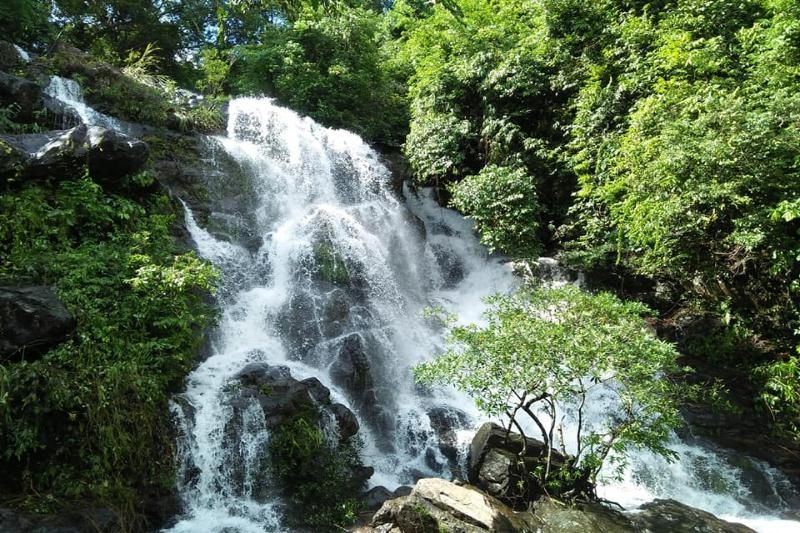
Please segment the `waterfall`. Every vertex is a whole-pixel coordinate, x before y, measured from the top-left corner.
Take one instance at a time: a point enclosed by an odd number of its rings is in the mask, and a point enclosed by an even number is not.
[[[482,296],[511,289],[516,282],[508,267],[497,258],[489,257],[473,236],[471,225],[455,213],[440,209],[429,193],[406,190],[402,199],[391,188],[390,175],[377,156],[357,135],[341,130],[329,130],[266,99],[242,98],[230,103],[228,135],[214,140],[214,150],[237,162],[241,176],[221,175],[218,180],[236,180],[236,185],[208,182],[209,190],[227,190],[238,199],[234,209],[227,200],[215,197],[206,227],[202,227],[188,208],[185,221],[200,254],[221,268],[225,281],[219,295],[222,317],[213,338],[212,354],[188,377],[186,390],[172,405],[180,427],[181,486],[187,516],[172,531],[220,531],[227,527],[242,531],[280,530],[279,501],[255,502],[233,477],[264,477],[262,460],[236,465],[237,476],[231,476],[232,462],[242,463],[242,454],[226,448],[226,428],[236,413],[226,404],[226,386],[244,366],[255,361],[288,366],[297,379],[314,376],[331,389],[334,398],[355,411],[364,441],[363,462],[376,470],[369,483],[393,489],[423,476],[465,476],[439,449],[441,418],[452,421],[452,436],[466,443],[479,418],[471,403],[457,393],[419,391],[410,368],[441,350],[441,333],[421,313],[427,306],[442,306],[469,321],[480,320]],[[341,380],[340,357],[344,349],[366,354],[370,390],[354,390]],[[260,433],[241,445],[257,456],[269,438],[254,409],[249,425]],[[236,233],[249,235],[248,239],[229,238]]]
[[[438,207],[430,190],[413,191],[405,186],[401,198],[392,190],[389,173],[372,150],[356,134],[328,129],[264,99],[243,98],[231,101],[227,136],[210,139],[208,184],[211,210],[202,225],[187,206],[186,225],[200,254],[220,268],[224,280],[218,296],[222,319],[211,337],[210,355],[188,376],[185,392],[176,396],[171,406],[176,421],[179,489],[185,510],[172,532],[249,532],[282,531],[279,500],[252,497],[266,483],[263,458],[269,438],[262,411],[249,403],[234,411],[226,400],[232,378],[250,362],[286,365],[297,379],[315,376],[331,389],[333,397],[356,412],[365,441],[363,461],[376,469],[369,483],[394,488],[423,476],[465,476],[460,466],[474,430],[482,419],[470,400],[450,390],[421,390],[413,384],[410,367],[435,355],[442,347],[441,331],[420,314],[425,307],[438,306],[458,315],[460,323],[481,323],[484,295],[513,290],[517,281],[500,258],[488,256],[474,236],[471,224],[455,212]],[[670,446],[680,454],[680,460],[672,464],[647,452],[635,453],[622,479],[604,478],[600,495],[631,508],[654,498],[672,498],[766,533],[800,531],[799,523],[780,519],[792,490],[785,476],[759,461],[674,436]],[[337,382],[337,357],[347,344],[356,344],[366,356],[373,385],[368,398]],[[54,76],[46,92],[76,110],[88,125],[125,125],[86,106],[77,82]],[[544,258],[538,261],[539,273],[553,284],[582,281]],[[442,455],[442,419],[459,454],[455,461]],[[606,398],[595,398],[588,415],[600,420],[613,406]],[[213,172],[217,156],[235,160],[240,172]],[[230,422],[242,429],[237,443],[225,438]]]
[[[99,112],[87,105],[83,97],[80,85],[74,80],[57,76],[52,76],[48,85],[44,90],[45,94],[57,100],[76,113],[82,122],[88,126],[97,126],[118,131],[130,135],[137,135],[140,129],[129,123]]]

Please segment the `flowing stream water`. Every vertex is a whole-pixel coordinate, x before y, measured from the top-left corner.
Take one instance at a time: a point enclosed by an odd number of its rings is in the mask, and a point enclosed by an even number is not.
[[[283,531],[280,499],[253,498],[252,486],[265,477],[263,456],[270,436],[257,404],[235,412],[226,400],[233,378],[250,362],[289,366],[294,378],[316,377],[331,390],[333,398],[351,408],[358,417],[364,442],[363,461],[376,469],[369,483],[393,489],[425,476],[462,477],[466,445],[482,420],[471,401],[453,390],[425,390],[415,385],[410,368],[442,350],[441,330],[421,313],[426,307],[439,306],[457,315],[462,323],[481,322],[482,296],[512,290],[518,283],[503,259],[488,255],[475,238],[470,223],[452,211],[439,207],[429,190],[394,189],[390,174],[375,152],[357,136],[346,131],[327,129],[265,98],[242,98],[231,101],[227,135],[208,139],[208,183],[210,210],[201,216],[186,207],[186,223],[199,254],[219,267],[224,281],[217,297],[222,317],[212,334],[208,356],[187,378],[186,391],[176,397],[172,407],[179,430],[179,489],[185,510],[171,532]],[[778,518],[786,509],[790,485],[779,473],[760,462],[674,437],[672,446],[682,457],[672,465],[647,453],[635,454],[623,480],[605,479],[600,494],[632,508],[656,497],[672,498],[765,532],[800,531],[800,523]],[[361,371],[369,373],[370,390],[354,390],[338,379],[343,352],[355,350],[363,355]],[[90,125],[112,125],[86,105],[69,83],[54,80],[49,93],[75,108]],[[226,436],[226,428],[234,416],[243,432],[234,447]],[[612,405],[599,397],[590,408],[590,416],[603,417]],[[439,445],[444,438],[462,452],[456,459],[446,456]],[[543,269],[561,277],[552,261],[542,261]]]

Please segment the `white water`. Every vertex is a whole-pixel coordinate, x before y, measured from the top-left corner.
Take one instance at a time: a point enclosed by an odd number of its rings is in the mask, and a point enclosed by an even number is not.
[[[29,63],[31,59],[30,54],[25,50],[19,46],[15,44],[13,45],[19,56],[22,61],[26,63]]]
[[[278,501],[257,501],[235,485],[227,470],[235,459],[225,445],[225,428],[232,411],[225,403],[225,385],[250,361],[288,365],[297,379],[315,375],[332,390],[333,397],[357,412],[365,445],[363,461],[377,470],[369,483],[394,488],[420,476],[455,475],[441,451],[428,413],[433,409],[461,407],[464,433],[478,421],[473,406],[455,393],[428,394],[416,389],[410,367],[441,349],[439,335],[420,313],[428,305],[441,305],[469,320],[479,319],[482,295],[508,290],[516,283],[508,268],[487,255],[472,235],[471,226],[455,213],[439,209],[431,198],[406,191],[408,207],[391,192],[388,172],[371,149],[358,137],[346,131],[326,129],[264,99],[239,99],[231,102],[227,137],[217,139],[217,149],[238,162],[249,179],[242,180],[250,207],[239,212],[212,213],[211,219],[245,218],[264,242],[255,250],[218,239],[198,224],[189,209],[185,220],[201,255],[221,267],[227,281],[221,292],[222,317],[211,354],[189,377],[186,391],[174,407],[184,433],[180,443],[185,473],[181,488],[187,515],[172,531],[222,531],[226,526],[242,531],[280,530]],[[356,391],[336,387],[329,374],[345,339],[355,332],[365,345],[373,387],[369,398]],[[356,284],[319,282],[318,251],[322,245],[358,280]],[[326,320],[330,308],[344,298],[346,309],[333,328]],[[257,456],[269,437],[263,432],[244,446]],[[247,476],[269,475],[244,465]],[[421,238],[421,225],[429,238]]]
[[[358,414],[366,444],[363,461],[377,470],[370,483],[393,488],[422,476],[463,476],[440,453],[429,413],[442,406],[451,414],[462,413],[455,429],[462,462],[474,429],[481,420],[470,401],[452,391],[423,392],[415,388],[409,368],[441,350],[440,333],[418,314],[425,306],[438,305],[458,314],[462,323],[480,322],[485,294],[511,290],[516,284],[507,265],[487,256],[472,234],[472,226],[455,212],[439,208],[428,192],[405,191],[401,202],[389,190],[389,175],[372,151],[354,134],[322,127],[264,99],[241,99],[231,102],[228,135],[215,141],[217,150],[239,162],[247,179],[211,173],[212,178],[233,183],[209,183],[209,189],[233,189],[248,199],[239,210],[212,213],[208,220],[234,218],[264,240],[257,249],[218,238],[199,225],[187,207],[186,223],[200,254],[220,267],[225,279],[219,298],[223,313],[209,357],[188,377],[186,391],[172,405],[179,431],[180,484],[186,513],[171,532],[249,532],[280,531],[280,501],[253,497],[255,485],[269,481],[262,459],[269,438],[261,412],[255,404],[235,413],[225,400],[230,379],[250,361],[288,365],[296,379],[315,376],[332,389],[333,398],[349,406]],[[788,506],[780,497],[789,491],[785,478],[763,464],[675,439],[671,447],[681,454],[680,462],[669,464],[647,452],[634,455],[622,481],[605,479],[600,494],[629,508],[657,498],[672,498],[766,533],[800,531],[800,523],[777,518]],[[330,382],[329,367],[346,335],[355,332],[367,338],[377,413],[352,391],[339,389]],[[342,324],[331,330],[320,313],[335,300],[336,287],[317,282],[314,243],[326,242],[362,282]],[[73,108],[88,125],[126,129],[124,123],[87,107],[76,82],[54,76],[47,92]],[[312,309],[301,317],[304,338],[288,335],[281,324],[290,310]],[[234,416],[245,431],[239,442],[225,441],[226,426]],[[568,281],[550,260],[540,263],[556,283]],[[614,406],[599,397],[592,409],[598,418]],[[237,482],[231,468],[240,464],[244,473]]]
[[[114,130],[130,135],[135,128],[131,124],[99,112],[87,105],[83,97],[80,85],[74,80],[57,76],[52,76],[49,83],[44,92],[48,95],[58,100],[76,113],[82,122],[88,126],[96,126]]]

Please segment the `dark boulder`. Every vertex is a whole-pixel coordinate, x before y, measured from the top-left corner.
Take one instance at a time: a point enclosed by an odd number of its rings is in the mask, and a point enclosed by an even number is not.
[[[14,105],[19,107],[15,117],[16,121],[26,123],[34,121],[34,113],[42,108],[43,104],[43,88],[35,82],[0,71],[0,105],[7,106]]]
[[[724,521],[709,513],[672,500],[657,500],[641,505],[640,511],[630,515],[635,524],[642,530],[654,533],[755,533],[752,529],[741,524]]]
[[[336,403],[331,406],[330,409],[337,422],[337,427],[341,438],[345,439],[349,438],[357,433],[359,429],[359,424],[356,417],[352,411],[342,404]]]
[[[461,259],[449,248],[438,243],[431,243],[430,246],[439,268],[445,288],[453,288],[465,278],[465,268]]]
[[[360,334],[354,333],[345,337],[341,343],[336,358],[330,368],[330,375],[333,383],[345,389],[354,397],[363,400],[364,394],[372,388],[373,383],[368,356],[367,356],[364,337]]]
[[[42,286],[32,286],[30,287],[0,287],[0,358],[22,359],[40,355],[61,342],[72,332],[75,326],[75,320],[50,288]]]
[[[66,131],[54,131],[42,134],[8,135],[0,136],[0,140],[5,146],[14,151],[13,157],[20,161],[19,175],[24,178],[33,179],[62,176],[75,176],[80,174],[84,165],[88,164],[92,177],[103,185],[113,189],[125,188],[128,184],[120,179],[140,171],[148,160],[149,149],[145,143],[114,131],[103,128],[81,125]]]
[[[141,170],[147,161],[149,153],[147,144],[116,131],[92,126],[88,131],[89,151],[89,169],[92,176],[97,179],[113,180],[117,178],[135,173]]]
[[[396,497],[393,492],[382,486],[376,486],[365,493],[362,499],[366,509],[374,511],[380,508],[384,502],[393,498]]]
[[[23,57],[18,48],[8,41],[0,40],[0,70],[8,71],[9,70],[27,63],[26,58]]]
[[[288,368],[283,366],[273,366],[263,363],[251,363],[236,375],[241,388],[233,402],[234,406],[240,405],[248,398],[256,399],[264,412],[267,429],[274,429],[297,417],[306,415],[310,409],[318,410],[326,417],[335,421],[340,440],[345,440],[355,435],[359,429],[359,423],[352,411],[342,404],[331,402],[329,389],[316,378],[300,380],[295,379]]]
[[[276,328],[279,334],[285,341],[291,357],[295,359],[305,360],[319,342],[323,339],[318,314],[318,301],[312,293],[304,291],[296,291],[290,298],[287,305],[282,308],[276,319]]]
[[[522,436],[514,432],[508,432],[498,424],[486,423],[479,430],[473,439],[470,448],[468,479],[474,485],[513,507],[522,507],[544,495],[545,491],[530,474],[540,465],[545,464],[547,456],[547,447],[540,441]],[[555,471],[564,466],[567,461],[565,457],[553,449],[551,455],[551,471]],[[575,484],[583,484],[585,480],[578,480]]]

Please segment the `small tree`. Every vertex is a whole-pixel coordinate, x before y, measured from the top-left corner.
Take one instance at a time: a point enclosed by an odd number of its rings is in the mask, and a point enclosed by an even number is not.
[[[577,496],[578,485],[562,482],[582,477],[592,488],[604,462],[613,461],[619,475],[625,464],[625,451],[633,447],[645,448],[671,459],[676,455],[664,445],[671,431],[680,421],[675,400],[678,387],[668,376],[676,370],[677,353],[673,346],[652,336],[641,316],[648,310],[643,304],[621,301],[609,293],[591,294],[571,285],[550,289],[534,285],[509,296],[497,295],[489,298],[485,326],[457,326],[450,329],[448,351],[436,359],[415,367],[416,378],[425,383],[451,384],[470,395],[481,410],[491,416],[508,417],[508,432],[515,428],[525,436],[525,417],[532,421],[546,447],[547,457],[541,470],[531,473],[544,488],[557,491],[563,496]],[[613,397],[616,408],[605,413],[602,420],[587,420],[587,403],[601,396]],[[551,460],[554,448],[566,455],[571,443],[573,453],[568,468],[551,473]]]

